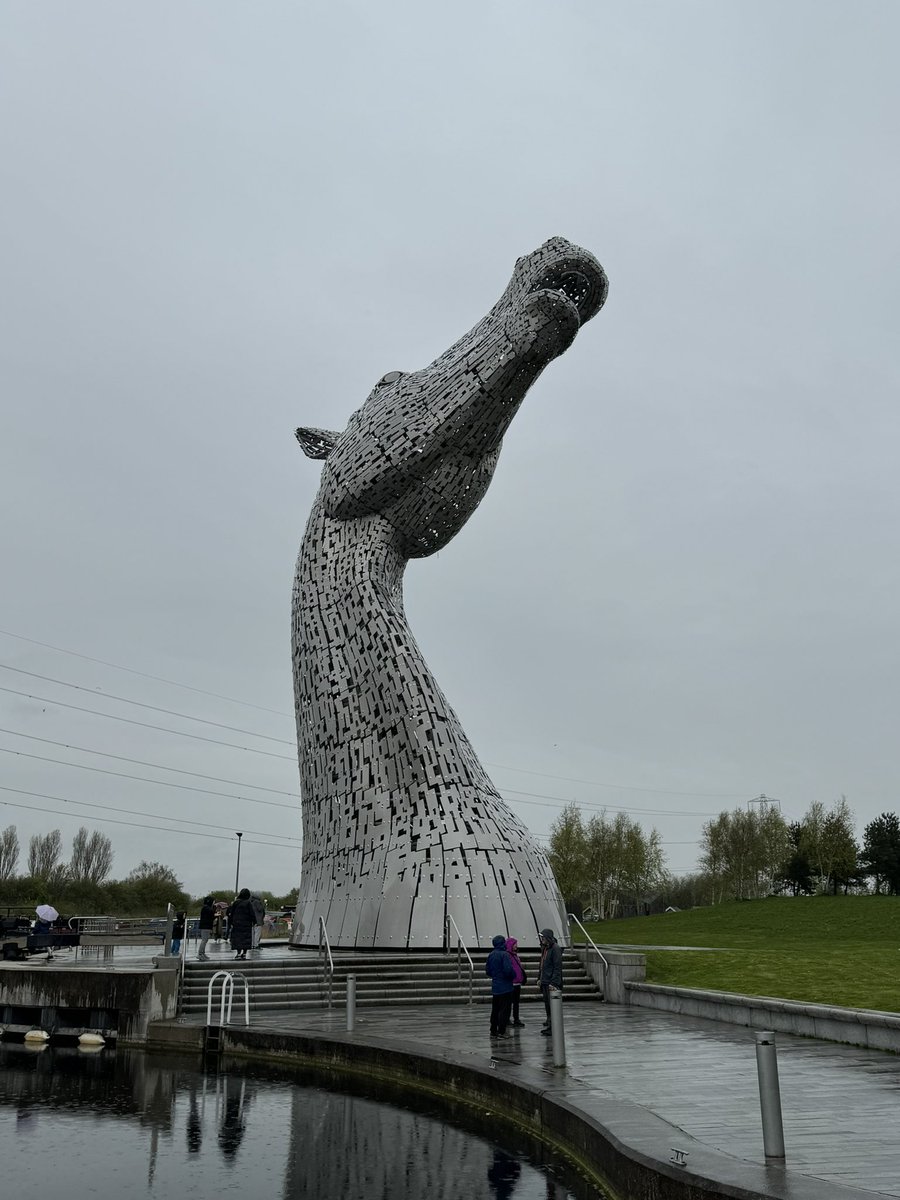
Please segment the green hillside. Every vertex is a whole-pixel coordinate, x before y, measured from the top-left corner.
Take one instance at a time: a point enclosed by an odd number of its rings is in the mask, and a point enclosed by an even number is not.
[[[818,896],[737,902],[644,918],[593,923],[586,926],[597,944],[708,948],[695,950],[647,949],[647,981],[681,986],[707,988],[822,1003],[900,1012],[900,898],[877,896]]]

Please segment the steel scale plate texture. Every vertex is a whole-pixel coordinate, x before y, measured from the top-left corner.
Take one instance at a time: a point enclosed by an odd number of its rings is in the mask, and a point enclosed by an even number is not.
[[[528,390],[548,363],[568,349],[581,326],[601,309],[609,285],[593,255],[557,236],[517,261],[511,280],[497,303],[478,324],[424,370],[386,373],[340,434],[310,427],[296,430],[306,455],[324,461],[320,486],[300,549],[293,592],[292,649],[303,819],[302,877],[292,939],[298,945],[317,944],[322,916],[332,947],[438,949],[444,945],[447,913],[452,915],[467,946],[485,948],[499,931],[518,938],[522,946],[536,946],[538,929],[550,926],[566,944],[565,910],[545,854],[503,802],[433,677],[405,619],[401,584],[408,560],[429,556],[444,547],[470,518],[490,484],[506,431]]]

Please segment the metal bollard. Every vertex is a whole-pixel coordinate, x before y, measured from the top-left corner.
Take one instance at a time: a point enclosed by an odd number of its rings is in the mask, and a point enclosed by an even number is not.
[[[566,1067],[565,1037],[563,1015],[562,992],[551,986],[549,992],[551,1023],[551,1033],[553,1066],[558,1067]]]
[[[356,989],[356,975],[347,975],[347,998],[346,1021],[346,1028],[348,1032],[353,1032],[355,1027]]]
[[[756,1033],[756,1054],[765,1158],[767,1162],[780,1163],[785,1162],[785,1150],[775,1037],[775,1032],[767,1031]]]

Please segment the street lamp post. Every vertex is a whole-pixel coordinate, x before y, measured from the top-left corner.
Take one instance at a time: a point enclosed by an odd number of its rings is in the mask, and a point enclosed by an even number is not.
[[[237,857],[235,883],[235,896],[237,896],[239,891],[239,884],[240,862],[242,832],[236,832],[236,836],[238,840],[237,849]]]

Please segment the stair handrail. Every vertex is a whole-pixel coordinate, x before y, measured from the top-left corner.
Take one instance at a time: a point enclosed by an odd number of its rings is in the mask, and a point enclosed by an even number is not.
[[[213,994],[216,981],[221,979],[222,983],[219,1024],[223,1026],[230,1024],[232,1011],[234,986],[234,982],[236,978],[242,981],[244,990],[245,1024],[249,1026],[250,1022],[249,1011],[249,987],[247,977],[243,973],[225,970],[220,970],[213,973],[210,979],[207,991],[207,1027],[211,1024]]]
[[[469,967],[469,1004],[473,1004],[474,972],[474,964],[453,916],[448,912],[445,917],[445,926],[447,945],[446,953],[450,954],[450,929],[451,925],[456,934],[457,942],[457,980],[461,981],[461,971],[462,965],[461,952],[465,954]]]
[[[324,975],[327,980],[327,995],[328,1009],[332,1008],[333,1002],[334,963],[324,917],[319,915],[318,919],[319,935],[318,953],[321,958],[323,954],[323,942],[325,953],[323,963],[323,969]]]
[[[590,947],[595,951],[603,965],[604,980],[609,969],[608,962],[603,954],[594,942],[581,922],[573,913],[567,913],[567,917],[570,923],[574,922],[583,934]]]

